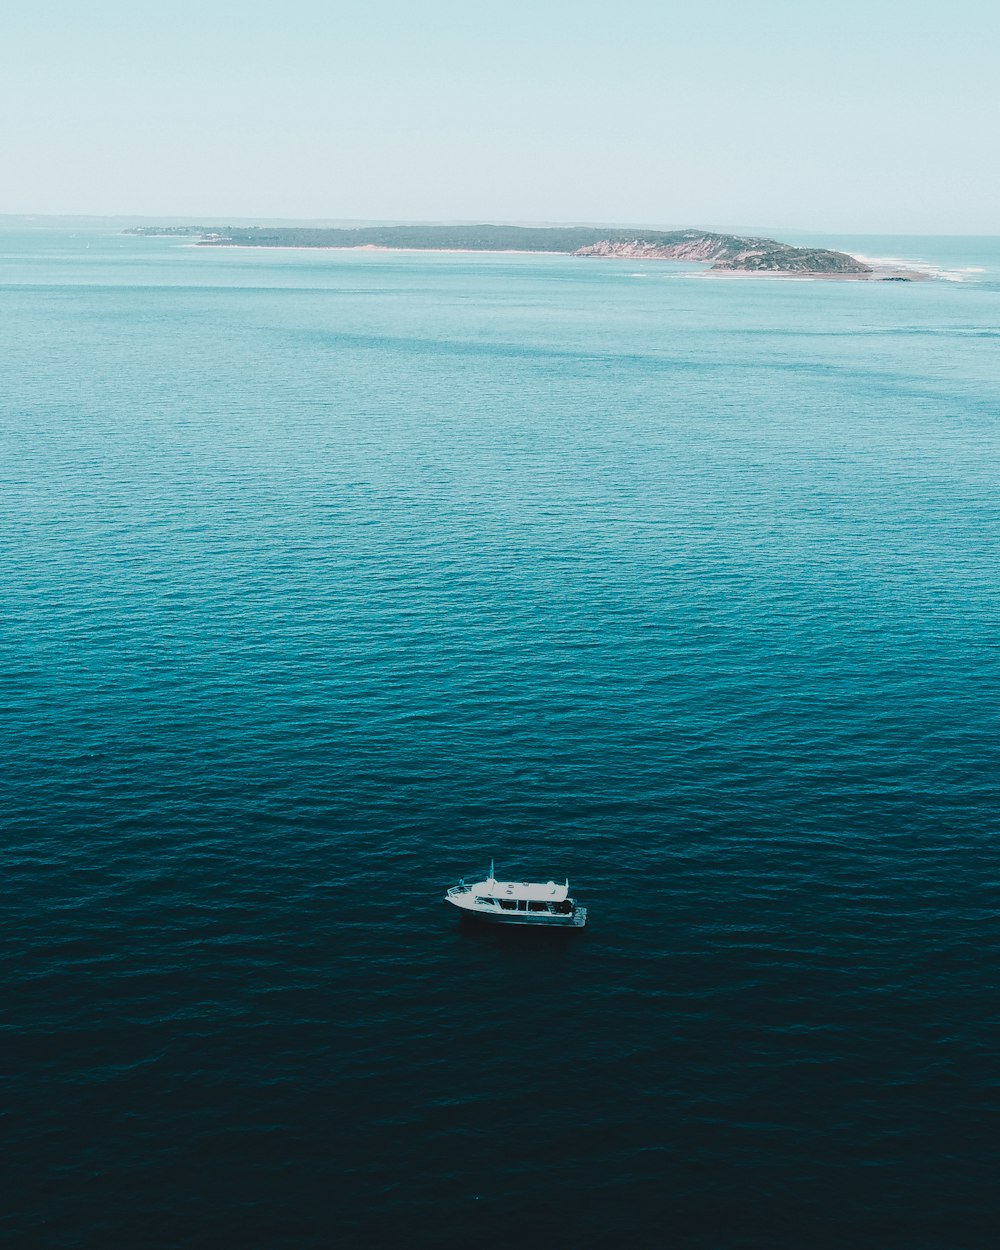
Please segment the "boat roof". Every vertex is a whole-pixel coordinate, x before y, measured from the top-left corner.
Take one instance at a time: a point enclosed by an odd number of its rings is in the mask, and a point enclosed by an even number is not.
[[[504,898],[545,901],[564,901],[568,896],[570,883],[558,884],[552,881],[544,883],[499,881],[490,877],[485,881],[472,885],[471,889],[475,894]]]

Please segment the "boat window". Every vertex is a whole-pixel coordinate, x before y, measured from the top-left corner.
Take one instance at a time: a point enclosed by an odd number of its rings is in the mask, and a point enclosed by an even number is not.
[[[493,899],[485,896],[479,896],[475,898],[475,904],[482,905],[493,906]]]
[[[499,899],[500,907],[505,910],[516,910],[516,902],[511,899]]]
[[[549,912],[548,903],[544,901],[530,901],[528,904],[528,910],[534,912]]]

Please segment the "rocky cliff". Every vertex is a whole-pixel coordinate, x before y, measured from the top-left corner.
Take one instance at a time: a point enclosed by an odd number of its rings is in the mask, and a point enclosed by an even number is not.
[[[642,236],[627,240],[608,238],[578,249],[573,255],[606,257],[639,260],[669,260],[710,263],[713,270],[858,276],[870,275],[872,271],[868,265],[844,253],[823,249],[801,248],[771,240],[709,233],[691,232],[672,240]]]

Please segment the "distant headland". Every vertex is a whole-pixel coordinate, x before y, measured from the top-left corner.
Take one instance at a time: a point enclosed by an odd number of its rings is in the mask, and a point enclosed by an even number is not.
[[[881,267],[839,251],[793,246],[772,239],[733,235],[691,229],[667,232],[580,227],[542,226],[480,225],[400,225],[345,228],[282,227],[135,226],[124,233],[147,236],[192,236],[200,246],[227,247],[261,247],[548,253],[644,261],[655,260],[698,262],[708,265],[710,272],[720,274],[784,275],[841,279],[906,281],[926,278],[926,274],[901,267]]]

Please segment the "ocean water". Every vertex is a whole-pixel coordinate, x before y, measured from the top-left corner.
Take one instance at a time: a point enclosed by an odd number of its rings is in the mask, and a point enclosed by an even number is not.
[[[975,1250],[996,1244],[1000,993],[1000,589],[1000,240],[872,240],[865,254],[918,258],[953,280],[910,285],[703,279],[694,268],[560,258],[197,249],[173,240],[41,229],[0,232],[0,769],[4,934],[2,949],[3,1240],[31,1250],[503,1246],[528,1239],[559,1247]],[[549,935],[468,927],[440,901],[446,886],[487,867],[520,878],[569,877],[591,916],[585,932]]]

